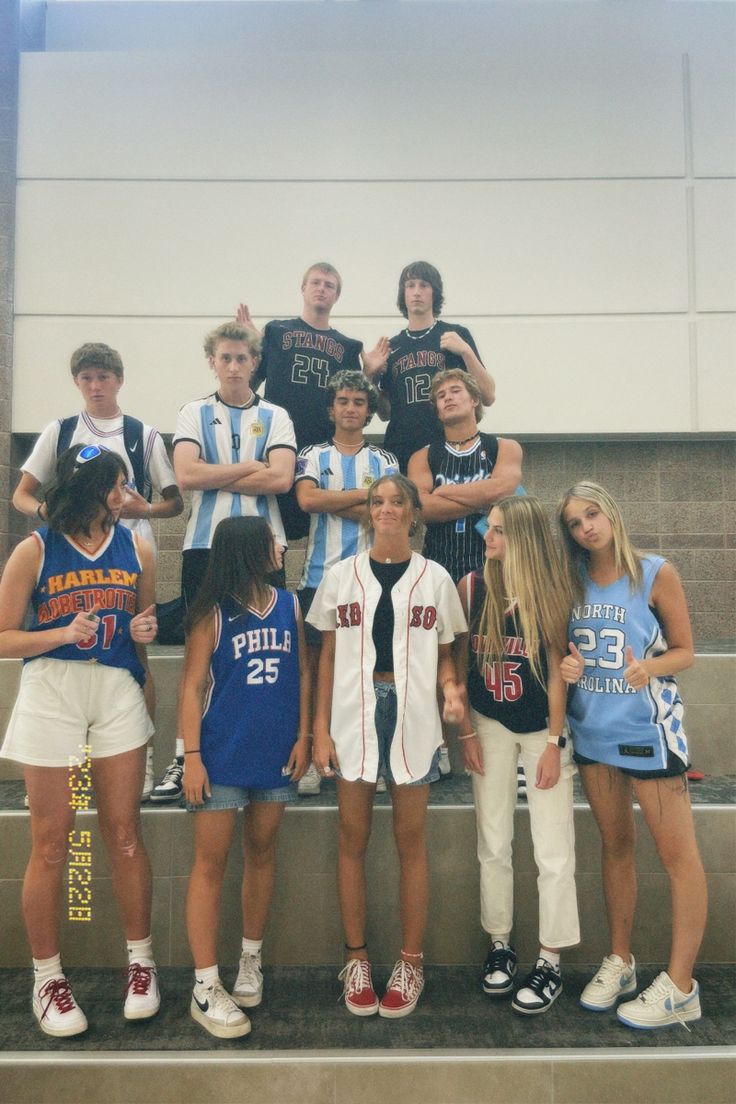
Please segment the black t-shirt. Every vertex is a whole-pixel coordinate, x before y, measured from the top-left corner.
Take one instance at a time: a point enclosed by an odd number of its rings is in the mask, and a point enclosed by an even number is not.
[[[408,461],[413,452],[428,444],[442,430],[429,396],[432,379],[440,371],[455,368],[466,370],[461,356],[440,350],[440,337],[447,332],[456,331],[470,346],[478,357],[478,351],[470,332],[461,325],[438,321],[423,337],[414,337],[405,329],[391,339],[387,369],[380,382],[380,387],[389,397],[391,404],[391,415],[385,434],[384,447],[395,454],[399,460],[401,470],[405,472]]]
[[[370,565],[373,573],[383,589],[375,611],[372,629],[372,637],[376,652],[376,657],[374,670],[382,673],[394,671],[393,649],[393,637],[395,622],[391,591],[408,568],[410,560],[394,563],[381,563],[371,558]]]
[[[478,713],[497,721],[510,731],[520,733],[541,731],[547,727],[548,703],[546,688],[547,670],[546,653],[542,647],[540,657],[543,685],[534,676],[527,656],[526,645],[512,613],[508,613],[505,620],[503,659],[484,666],[483,675],[478,668],[477,655],[482,649],[478,633],[478,620],[485,598],[485,586],[482,573],[478,572],[471,575],[470,628],[470,657],[468,671],[467,689],[469,702]]]
[[[485,559],[485,542],[474,526],[485,514],[484,510],[453,521],[427,524],[423,553],[427,558],[437,561],[445,568],[456,583],[471,571],[481,569]],[[468,451],[461,452],[448,444],[444,439],[433,442],[428,449],[428,462],[433,478],[433,487],[448,484],[464,484],[487,478],[492,473],[498,455],[498,440],[494,435],[480,433],[478,439]]]
[[[264,332],[261,361],[253,386],[265,378],[265,398],[286,409],[293,421],[298,449],[332,438],[333,426],[328,415],[328,378],[341,370],[361,370],[360,356],[362,342],[347,337],[334,329],[318,330],[299,317],[267,323]]]

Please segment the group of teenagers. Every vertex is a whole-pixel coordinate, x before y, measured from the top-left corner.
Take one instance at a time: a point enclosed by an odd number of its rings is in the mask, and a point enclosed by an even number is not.
[[[495,390],[468,331],[440,321],[443,282],[435,267],[419,261],[401,272],[398,300],[407,328],[368,351],[329,325],[341,280],[332,266],[318,263],[304,274],[302,315],[256,329],[246,306],[205,338],[205,353],[217,379],[217,391],[180,409],[171,471],[159,435],[117,408],[123,366],[107,346],[84,346],[72,356],[72,375],[86,402],[82,415],[47,426],[23,471],[13,503],[41,525],[11,553],[0,583],[0,656],[24,659],[19,691],[0,754],[24,765],[33,845],[23,885],[23,912],[33,959],[33,1012],[43,1032],[64,1037],[84,1032],[88,1024],[61,966],[59,937],[65,862],[75,818],[69,776],[87,758],[130,960],[123,1013],[129,1021],[155,1016],[161,998],[151,939],[151,867],[140,832],[140,804],[155,700],[145,650],[156,638],[155,552],[143,525],[182,510],[180,489],[192,493],[181,568],[187,640],[179,696],[176,759],[161,789],[182,791],[193,817],[195,854],[185,907],[194,968],[191,1016],[216,1038],[244,1037],[263,994],[262,945],[275,878],[276,842],[283,815],[307,769],[336,780],[339,817],[337,890],[346,946],[341,979],[346,1009],[357,1016],[405,1017],[415,1009],[424,988],[423,951],[429,896],[426,822],[429,795],[446,741],[455,739],[473,787],[480,869],[481,924],[488,937],[481,991],[527,1015],[546,1013],[562,991],[561,953],[581,941],[576,895],[572,781],[576,766],[601,835],[603,884],[611,949],[579,998],[585,1009],[615,1012],[627,1026],[648,1029],[700,1019],[699,987],[692,974],[705,926],[707,895],[687,787],[688,751],[675,675],[693,662],[692,636],[682,584],[672,564],[632,548],[616,501],[596,482],[578,481],[560,499],[558,543],[541,503],[521,490],[521,448],[477,428]],[[366,938],[367,891],[365,865],[376,787],[382,777],[390,793],[398,861],[401,946],[383,995],[376,993]],[[671,885],[672,939],[667,968],[639,993],[631,940],[636,899],[634,797],[639,804]],[[513,827],[518,758],[524,766],[539,897],[539,952],[530,971],[519,981],[513,938]],[[243,809],[242,948],[234,985],[224,989],[216,957],[223,871]],[[296,595],[285,589],[283,552],[306,526],[306,562]],[[389,423],[382,448],[365,441],[364,429],[375,411]],[[425,525],[423,554],[412,538]]]

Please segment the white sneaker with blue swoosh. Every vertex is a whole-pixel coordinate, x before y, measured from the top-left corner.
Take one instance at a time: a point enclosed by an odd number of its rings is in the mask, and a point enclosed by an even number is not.
[[[235,1003],[219,981],[207,987],[195,980],[190,1009],[192,1017],[214,1036],[220,1038],[234,1038],[246,1035],[251,1032],[251,1024],[248,1018]]]
[[[622,997],[636,992],[637,985],[635,963],[633,955],[628,965],[619,955],[613,954],[604,958],[600,968],[583,990],[580,999],[581,1006],[592,1011],[606,1011],[614,1007],[618,1000]]]
[[[676,1024],[686,1025],[701,1018],[701,1010],[698,984],[694,979],[691,992],[687,995],[677,988],[666,972],[661,972],[647,989],[642,992],[635,1000],[620,1005],[617,1010],[618,1019],[628,1026],[640,1029],[654,1029]]]

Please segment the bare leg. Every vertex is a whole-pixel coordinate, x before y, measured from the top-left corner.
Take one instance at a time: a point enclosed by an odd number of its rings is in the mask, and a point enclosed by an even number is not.
[[[337,788],[340,823],[338,849],[338,893],[346,944],[350,947],[362,949],[347,952],[348,958],[368,958],[365,948],[366,902],[365,855],[371,830],[375,785],[359,782],[348,782],[338,777]]]
[[[22,904],[26,929],[33,957],[37,959],[50,958],[59,953],[59,937],[61,892],[69,844],[69,832],[73,829],[75,814],[70,805],[69,770],[65,767],[47,767],[25,766],[25,783],[29,798],[31,818],[32,848],[23,883]]]
[[[217,964],[217,941],[222,885],[227,857],[233,836],[237,815],[237,809],[200,811],[194,814],[195,858],[188,885],[186,905],[186,914],[188,938],[196,969],[204,969]]]
[[[400,862],[400,908],[402,935],[402,951],[406,953],[406,960],[413,965],[417,965],[417,957],[421,955],[427,916],[429,887],[426,839],[426,817],[430,785],[412,786],[399,786],[391,784],[394,835]]]
[[[611,942],[611,954],[619,955],[626,963],[631,961],[631,936],[637,896],[637,885],[635,863],[635,845],[636,835],[631,796],[631,779],[616,769],[603,764],[582,765],[580,769],[585,791],[601,835],[603,885]]]
[[[247,939],[262,940],[273,892],[276,858],[276,839],[285,808],[285,802],[253,802],[245,808],[243,830],[244,868],[242,891],[243,934]]]
[[[92,775],[97,798],[99,826],[111,865],[113,890],[121,915],[126,938],[130,940],[146,939],[151,933],[151,908],[152,878],[150,862],[141,835],[140,802],[146,751],[145,746],[118,755],[92,760]]]
[[[669,876],[672,905],[672,944],[668,968],[669,977],[683,993],[690,993],[692,986],[692,972],[704,932],[707,914],[707,884],[696,840],[691,806],[685,777],[645,780],[634,779],[634,788],[648,827],[654,839],[659,856]]]

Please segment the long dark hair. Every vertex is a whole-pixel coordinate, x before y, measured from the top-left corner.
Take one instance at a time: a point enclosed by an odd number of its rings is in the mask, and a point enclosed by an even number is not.
[[[259,516],[242,516],[224,519],[216,526],[205,575],[199,590],[188,612],[185,627],[187,632],[211,612],[213,607],[229,597],[246,606],[252,603],[269,584],[268,576],[275,570],[273,533],[267,521]]]
[[[55,480],[45,492],[48,525],[52,530],[67,534],[81,532],[89,536],[91,525],[103,510],[102,528],[107,531],[113,523],[113,518],[107,506],[107,498],[117,483],[121,474],[128,478],[128,470],[124,461],[117,453],[102,448],[96,457],[80,463],[80,453],[96,447],[77,444],[64,451],[57,460]]]

